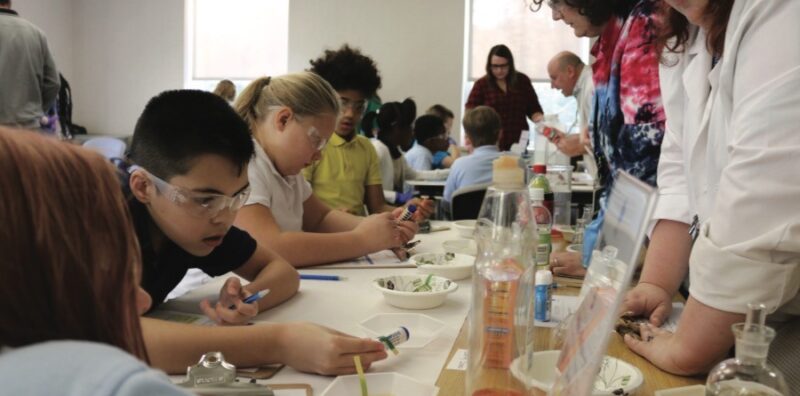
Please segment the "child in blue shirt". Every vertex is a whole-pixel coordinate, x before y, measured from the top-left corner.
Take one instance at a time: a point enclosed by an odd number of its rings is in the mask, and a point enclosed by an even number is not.
[[[448,204],[450,203],[454,192],[463,187],[492,182],[492,161],[501,155],[497,145],[501,127],[501,121],[497,112],[489,106],[478,106],[468,111],[465,115],[463,122],[467,137],[474,148],[473,152],[454,161],[444,189],[444,201]]]

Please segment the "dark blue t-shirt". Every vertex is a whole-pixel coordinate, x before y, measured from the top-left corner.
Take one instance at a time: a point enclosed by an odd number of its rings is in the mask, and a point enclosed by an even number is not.
[[[121,176],[124,180],[123,185],[129,209],[131,213],[137,237],[140,245],[142,264],[142,278],[141,285],[150,295],[152,299],[151,310],[160,305],[168,295],[183,278],[190,268],[197,268],[211,276],[220,276],[237,269],[246,263],[253,255],[257,246],[256,241],[246,232],[232,226],[219,245],[209,255],[202,257],[193,256],[168,239],[164,241],[158,252],[154,249],[151,232],[156,226],[145,205],[131,195],[128,185],[128,177]],[[175,210],[182,210],[176,206]]]

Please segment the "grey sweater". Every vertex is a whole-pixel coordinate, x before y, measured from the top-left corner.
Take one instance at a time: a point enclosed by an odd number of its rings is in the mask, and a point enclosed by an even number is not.
[[[60,85],[59,75],[47,44],[46,38],[42,31],[34,25],[20,17],[13,11],[0,8],[0,125],[33,128],[39,127],[39,120],[54,103],[58,94]]]

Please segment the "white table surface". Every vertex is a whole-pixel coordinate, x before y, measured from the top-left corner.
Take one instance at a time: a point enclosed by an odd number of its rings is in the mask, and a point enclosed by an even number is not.
[[[347,277],[342,281],[328,281],[302,280],[298,294],[288,301],[257,316],[255,322],[309,321],[324,325],[355,336],[365,336],[358,323],[378,313],[416,312],[430,316],[444,322],[447,326],[438,338],[423,349],[403,349],[398,357],[390,353],[388,358],[373,365],[369,372],[398,372],[429,384],[435,383],[469,310],[471,290],[471,279],[460,280],[458,290],[450,294],[442,306],[426,310],[406,310],[387,305],[380,291],[373,288],[371,281],[376,278],[396,274],[417,274],[416,268],[382,269],[326,269],[322,266],[304,270],[300,273],[333,274]],[[197,304],[204,298],[215,298],[226,276],[222,276],[177,299],[165,303],[158,309],[198,313]],[[307,383],[313,387],[315,395],[319,395],[334,378],[298,372],[290,367],[284,367],[274,378],[258,383]],[[456,230],[452,229],[428,234],[419,234],[416,239],[423,241],[415,248],[416,253],[441,252],[443,242],[450,239],[459,239]],[[447,222],[434,222],[434,224],[447,224]]]
[[[405,180],[405,184],[406,183],[412,186],[425,186],[444,187],[446,183],[446,180],[417,180],[411,179],[413,180]]]

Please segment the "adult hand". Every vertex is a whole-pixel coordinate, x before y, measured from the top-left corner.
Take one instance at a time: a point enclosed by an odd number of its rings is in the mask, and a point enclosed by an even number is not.
[[[285,357],[284,363],[300,371],[325,375],[339,375],[352,374],[356,372],[353,356],[359,355],[364,369],[368,369],[372,363],[386,358],[387,354],[381,342],[367,338],[357,338],[332,329],[311,323],[288,323],[280,343],[282,350],[281,356]]]
[[[626,294],[622,304],[621,312],[634,316],[645,316],[649,318],[650,323],[656,326],[661,326],[669,316],[672,309],[671,296],[662,287],[645,282],[641,282]]]
[[[640,328],[641,340],[637,340],[628,333],[623,338],[626,345],[634,352],[648,360],[656,366],[670,373],[681,375],[687,375],[692,373],[686,371],[675,365],[673,355],[680,347],[676,344],[676,337],[672,332],[662,329],[649,323],[641,323]]]
[[[572,157],[584,154],[586,151],[586,147],[581,141],[581,137],[577,134],[567,135],[563,135],[555,143],[559,151],[560,151],[567,156]]]
[[[230,277],[225,282],[220,290],[218,302],[212,307],[210,303],[207,299],[200,302],[200,307],[204,314],[217,323],[221,325],[239,325],[249,323],[252,318],[258,314],[258,302],[247,304],[242,301],[253,293],[247,292],[242,286],[238,277]]]
[[[576,252],[553,252],[550,256],[550,263],[549,267],[554,275],[558,275],[576,277],[585,277],[586,271],[581,262],[581,254]]]

